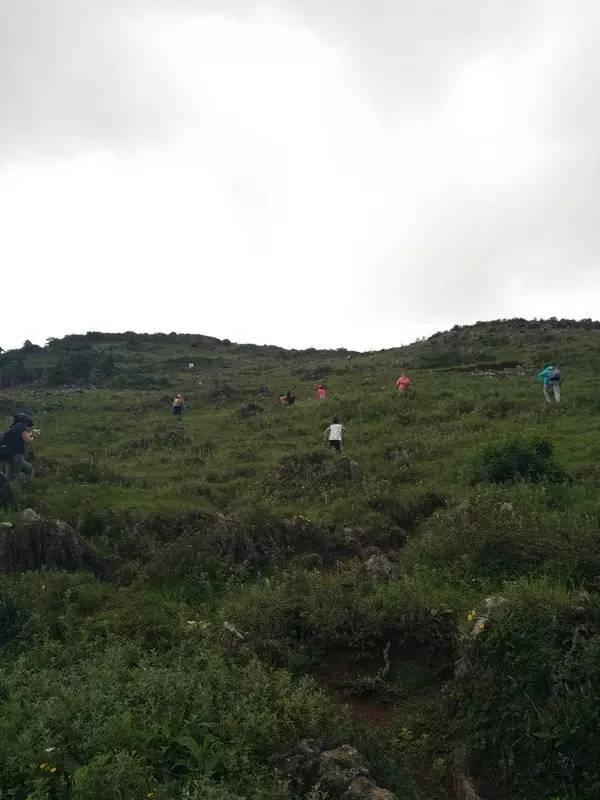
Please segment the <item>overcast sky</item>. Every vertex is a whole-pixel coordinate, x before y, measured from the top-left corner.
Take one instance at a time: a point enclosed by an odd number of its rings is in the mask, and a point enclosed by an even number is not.
[[[600,316],[600,4],[595,0],[227,0],[0,0],[0,345],[6,348],[73,332],[132,330],[198,332],[238,341],[364,349],[398,345],[457,323],[507,316]]]

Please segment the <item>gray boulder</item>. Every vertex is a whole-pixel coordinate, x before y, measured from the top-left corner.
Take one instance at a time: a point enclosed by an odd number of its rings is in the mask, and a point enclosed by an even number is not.
[[[24,524],[29,525],[37,523],[41,521],[42,517],[36,512],[32,508],[27,508],[21,513],[21,518]]]

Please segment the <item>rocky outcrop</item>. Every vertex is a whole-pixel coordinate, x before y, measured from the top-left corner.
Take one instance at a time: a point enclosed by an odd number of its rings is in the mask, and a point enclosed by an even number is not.
[[[369,766],[362,755],[353,747],[347,744],[328,750],[321,739],[303,740],[289,753],[280,760],[279,768],[289,778],[292,789],[302,797],[307,797],[315,790],[319,790],[332,800],[396,800],[396,796],[391,792],[378,786],[371,776]]]
[[[100,576],[105,573],[105,565],[93,548],[66,523],[59,520],[43,520],[33,509],[27,509],[23,512],[20,525],[0,528],[0,572],[9,573],[41,569],[74,571],[85,570]]]

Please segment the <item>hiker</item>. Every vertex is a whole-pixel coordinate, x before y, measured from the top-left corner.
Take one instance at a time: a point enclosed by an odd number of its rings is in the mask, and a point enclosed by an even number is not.
[[[13,416],[13,424],[0,440],[0,460],[6,462],[6,478],[10,482],[24,471],[28,476],[33,476],[33,466],[26,460],[27,448],[41,431],[33,428],[33,419],[31,414],[27,412],[19,412]]]
[[[404,394],[407,393],[411,385],[411,381],[409,377],[403,372],[397,380],[395,384],[400,394]]]
[[[184,396],[179,392],[175,397],[172,406],[172,412],[174,416],[183,416],[186,412],[186,408]]]
[[[329,446],[332,447],[339,452],[342,447],[342,436],[345,429],[337,417],[333,417],[331,425],[326,430],[324,436],[324,440],[329,442]]]
[[[281,395],[279,399],[282,405],[290,406],[294,404],[296,398],[295,393],[295,388],[289,388],[284,395]]]
[[[561,397],[561,374],[559,369],[551,365],[547,365],[537,376],[537,378],[543,385],[543,392],[545,399],[549,405],[552,401],[552,391],[555,403],[560,403]]]
[[[327,391],[325,386],[321,384],[319,384],[316,391],[316,396],[317,400],[323,400],[327,399]]]

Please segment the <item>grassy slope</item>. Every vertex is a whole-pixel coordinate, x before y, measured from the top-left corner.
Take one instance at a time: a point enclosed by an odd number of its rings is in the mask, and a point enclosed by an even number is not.
[[[367,501],[375,495],[411,495],[418,486],[434,489],[451,499],[461,497],[467,481],[466,470],[475,451],[485,442],[515,431],[551,438],[560,461],[572,470],[593,476],[598,453],[599,406],[595,391],[595,364],[565,366],[564,404],[558,414],[544,407],[540,388],[531,373],[490,376],[446,369],[411,369],[414,391],[408,399],[396,397],[393,385],[402,355],[385,353],[353,357],[301,358],[291,362],[267,364],[243,356],[232,379],[229,373],[190,378],[188,370],[173,373],[172,386],[185,389],[191,412],[181,423],[169,415],[170,392],[97,389],[81,393],[10,390],[4,394],[4,407],[19,403],[32,407],[44,435],[37,448],[44,470],[35,487],[35,501],[43,512],[72,519],[90,509],[109,508],[143,512],[203,509],[227,512],[262,505],[280,514],[302,513],[318,521],[355,523],[373,518]],[[272,487],[268,477],[283,457],[322,449],[322,434],[333,413],[341,417],[346,427],[346,455],[359,463],[364,474],[361,484],[304,492],[300,498],[284,487]],[[320,405],[314,399],[315,380],[300,380],[298,370],[317,375],[324,371],[330,398]],[[298,403],[290,409],[280,407],[275,395],[293,382],[297,386]],[[567,345],[582,363],[581,347],[590,335],[575,331]],[[235,398],[217,406],[211,394],[228,381]],[[247,401],[258,403],[265,410],[246,420],[239,409]],[[263,382],[274,390],[273,397],[261,398],[256,391]],[[517,361],[523,347],[505,351]]]
[[[216,721],[218,741],[245,760],[247,777],[235,766],[201,769],[189,754],[186,768],[163,764],[154,749],[156,737],[173,742],[178,735],[168,727],[150,736],[157,715],[151,710],[136,717],[140,741],[121,731],[115,746],[86,732],[76,746],[64,736],[63,750],[78,750],[78,767],[59,764],[59,774],[79,774],[80,796],[94,798],[119,759],[133,758],[140,785],[169,798],[188,781],[224,776],[231,792],[268,784],[273,797],[287,797],[268,766],[269,752],[305,734],[331,729],[354,737],[376,762],[380,777],[407,799],[417,792],[403,765],[428,794],[444,796],[450,751],[465,731],[450,724],[440,694],[466,614],[487,592],[507,590],[503,579],[550,578],[561,598],[547,602],[568,606],[568,591],[583,582],[594,592],[594,577],[568,531],[576,530],[587,550],[597,547],[600,406],[596,393],[598,367],[596,329],[550,324],[539,326],[497,323],[462,329],[398,350],[347,357],[344,353],[297,353],[232,346],[212,341],[119,339],[93,342],[94,353],[112,347],[118,369],[83,392],[16,386],[1,393],[4,412],[22,404],[32,408],[44,435],[37,448],[40,476],[19,498],[45,514],[89,525],[90,518],[117,513],[136,518],[159,513],[168,517],[199,510],[247,515],[260,510],[281,517],[300,514],[328,526],[363,525],[384,529],[394,523],[393,509],[409,508],[430,490],[446,499],[448,507],[415,530],[394,578],[374,586],[353,563],[333,571],[276,570],[267,584],[250,573],[192,576],[192,580],[158,582],[140,573],[130,588],[101,587],[88,578],[57,578],[48,608],[40,600],[41,576],[4,584],[4,592],[34,615],[4,656],[8,694],[29,707],[27,724],[6,722],[5,741],[24,730],[19,747],[0,751],[0,782],[13,790],[16,773],[31,788],[39,778],[40,797],[71,797],[71,787],[57,795],[41,794],[50,778],[27,770],[39,726],[58,737],[50,689],[36,696],[26,684],[69,687],[75,679],[84,688],[67,703],[93,727],[93,693],[112,704],[111,688],[91,668],[97,656],[107,672],[113,660],[133,684],[141,680],[140,663],[158,656],[158,663],[146,665],[158,682],[163,653],[175,666],[162,680],[179,685],[187,668],[202,673],[211,696],[191,703],[199,719],[215,720],[211,704],[218,703],[245,729],[237,737]],[[299,683],[259,672],[244,688],[249,697],[264,683],[285,730],[277,731],[272,719],[260,721],[272,731],[258,750],[253,720],[259,699],[237,708],[216,676],[231,670],[231,682],[256,651],[264,662],[299,675],[339,662],[357,662],[370,678],[377,672],[382,646],[393,630],[400,631],[390,679],[371,688],[371,712],[377,717],[377,697],[393,703],[385,734],[358,730],[325,707],[311,688],[303,700]],[[576,480],[568,484],[472,486],[470,464],[484,445],[514,433],[551,440],[557,459]],[[309,472],[288,481],[274,478],[274,471],[287,457],[323,451],[322,432],[334,413],[347,427],[345,455],[361,465],[360,481],[324,481]],[[564,370],[564,404],[559,408],[546,408],[533,375],[544,361],[557,360]],[[225,668],[220,623],[233,618],[253,645]],[[208,620],[204,650],[212,655],[211,665],[193,663],[187,618]],[[26,367],[42,372],[66,357],[61,344],[25,355]],[[415,391],[407,398],[396,397],[393,384],[401,364],[409,365]],[[192,409],[183,421],[170,417],[170,395],[179,388],[185,391]],[[277,405],[276,394],[295,383],[299,402],[288,410]],[[523,372],[480,373],[494,363],[521,363]],[[538,778],[539,798],[559,797],[558,784]],[[329,385],[329,401],[318,404],[312,396],[318,377]],[[510,501],[519,519],[512,528],[497,508]],[[264,411],[244,420],[239,409],[247,401],[259,403]],[[546,594],[534,585],[513,591],[515,599]],[[295,704],[316,704],[306,720],[299,720]],[[273,388],[272,398],[256,394],[261,383]],[[71,653],[72,664],[62,663],[57,647]],[[200,790],[198,796],[221,797],[214,787]],[[468,522],[459,516],[466,503],[474,510]],[[185,367],[189,359],[200,364],[192,374]],[[13,654],[27,652],[17,667]],[[121,724],[113,717],[98,726]]]

